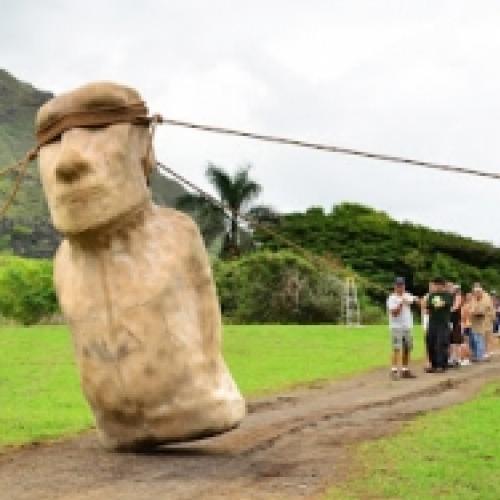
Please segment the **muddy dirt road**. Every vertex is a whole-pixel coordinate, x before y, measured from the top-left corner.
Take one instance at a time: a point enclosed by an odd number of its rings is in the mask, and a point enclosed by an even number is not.
[[[419,377],[415,380],[389,381],[386,370],[380,370],[349,380],[333,383],[316,383],[300,389],[249,402],[249,415],[241,428],[225,435],[193,443],[168,447],[149,454],[113,454],[100,449],[93,431],[58,443],[30,446],[0,454],[0,499],[5,500],[80,500],[275,499],[319,498],[327,486],[344,477],[350,466],[350,444],[394,432],[405,421],[419,414],[466,400],[475,394],[485,382],[500,378],[500,358],[495,358],[492,362],[448,372],[444,375],[425,375],[417,369]]]

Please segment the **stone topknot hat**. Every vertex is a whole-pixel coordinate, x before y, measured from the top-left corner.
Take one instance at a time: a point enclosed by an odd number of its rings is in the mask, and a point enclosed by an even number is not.
[[[40,147],[46,144],[70,128],[79,127],[101,126],[126,122],[148,125],[150,121],[147,108],[139,93],[135,90],[129,87],[110,82],[96,82],[87,84],[72,91],[56,96],[41,107],[36,115],[35,126],[38,143]]]

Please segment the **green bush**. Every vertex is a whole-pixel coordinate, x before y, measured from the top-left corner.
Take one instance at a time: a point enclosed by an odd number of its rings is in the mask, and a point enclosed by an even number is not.
[[[274,252],[266,250],[248,254],[238,259],[228,260],[216,260],[213,265],[222,311],[226,319],[233,322],[248,323],[300,323],[304,324],[337,323],[341,321],[341,302],[342,278],[325,268],[318,268],[301,256],[290,251]],[[41,259],[30,259],[0,255],[0,317],[26,324],[34,324],[53,315],[58,309],[52,278],[52,262]],[[380,320],[381,311],[370,303],[365,294],[361,291],[362,314],[364,323]]]
[[[289,251],[263,251],[249,254],[239,259],[224,261],[219,260],[214,263],[214,272],[220,299],[222,311],[225,317],[234,322],[258,323],[337,323],[340,318],[340,302],[341,282],[338,277],[326,270],[319,270],[302,257]]]
[[[29,259],[7,256],[0,256],[0,316],[14,320],[27,325],[37,323],[43,318],[49,316],[57,311],[58,307],[52,279],[52,264],[49,260],[37,259]]]

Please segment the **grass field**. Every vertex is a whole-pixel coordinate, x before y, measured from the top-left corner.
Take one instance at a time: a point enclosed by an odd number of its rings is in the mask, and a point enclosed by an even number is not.
[[[25,442],[53,437],[87,428],[92,422],[91,417],[80,391],[69,334],[65,327],[44,326],[28,328],[0,327],[0,445]],[[352,375],[387,363],[389,348],[387,328],[383,326],[348,329],[337,326],[262,326],[229,326],[225,327],[224,346],[225,357],[243,393],[248,396],[274,391],[307,381]],[[417,340],[417,356],[422,354],[422,342]]]
[[[495,500],[500,499],[500,481],[498,473],[500,467],[500,383],[490,384],[476,399],[448,409],[426,415],[408,424],[403,431],[394,436],[361,445],[357,451],[357,460],[362,470],[361,474],[331,491],[327,498],[332,500],[345,499],[396,499],[417,500],[434,498],[440,499]]]

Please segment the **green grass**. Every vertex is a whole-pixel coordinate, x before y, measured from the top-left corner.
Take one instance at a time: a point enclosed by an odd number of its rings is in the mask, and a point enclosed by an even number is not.
[[[500,482],[498,474],[500,467],[500,383],[492,383],[479,396],[470,401],[439,412],[427,414],[408,424],[404,430],[394,436],[360,445],[355,455],[363,473],[333,489],[326,498],[333,499],[401,499],[410,500],[433,499],[496,500],[500,498]]]
[[[388,330],[386,326],[374,326],[350,329],[341,326],[255,325],[246,326],[225,326],[225,356],[231,370],[244,394],[251,395],[269,392],[312,380],[338,378],[352,375],[389,363],[390,349]],[[423,345],[420,329],[416,329],[415,356],[423,357]]]
[[[0,328],[0,445],[26,442],[54,437],[75,432],[90,426],[92,422],[91,415],[81,394],[67,327],[38,326],[33,328],[7,327]],[[224,347],[225,357],[243,393],[248,396],[274,391],[308,381],[349,376],[387,363],[390,349],[387,328],[383,326],[348,329],[336,326],[262,326],[225,326]],[[417,355],[422,355],[422,343],[420,338],[416,340]]]
[[[73,357],[72,347],[66,329],[61,327],[46,327],[24,328],[2,327],[0,331],[0,444],[18,443],[47,438],[78,431],[91,425],[91,417],[81,394]]]

